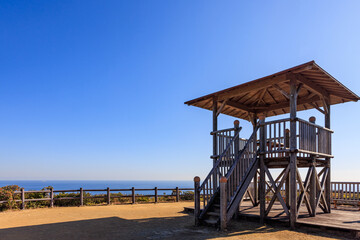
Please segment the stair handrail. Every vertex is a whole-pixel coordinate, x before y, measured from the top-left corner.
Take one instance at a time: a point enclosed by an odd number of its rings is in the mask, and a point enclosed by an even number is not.
[[[241,159],[243,153],[248,146],[248,145],[255,136],[254,136],[258,130],[260,126],[261,125],[257,124],[252,134],[245,145],[243,149],[242,149],[237,157],[231,167],[227,173],[225,177],[228,179],[230,175],[231,175],[240,159]]]
[[[235,129],[235,133],[234,136],[227,145],[223,152],[220,154],[212,169],[210,171],[206,178],[203,181],[198,190],[200,192],[201,192],[204,186],[214,173],[215,169],[218,171],[219,170],[218,167],[221,161],[221,160],[229,149],[234,141],[238,136],[240,132],[241,129],[239,128],[240,129]]]

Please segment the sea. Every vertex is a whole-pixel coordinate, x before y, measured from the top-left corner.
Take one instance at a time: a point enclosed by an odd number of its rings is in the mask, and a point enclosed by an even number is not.
[[[40,190],[45,187],[51,186],[55,190],[73,190],[83,188],[84,190],[89,189],[105,189],[108,187],[111,189],[131,189],[133,186],[135,189],[152,189],[156,187],[159,188],[193,188],[194,186],[193,181],[176,181],[172,180],[166,181],[165,180],[159,181],[128,180],[0,180],[0,187],[11,185],[18,185],[19,187],[23,187],[25,191],[32,190]],[[147,195],[154,194],[153,189],[148,191],[136,191],[136,194],[142,194]],[[170,194],[172,191],[163,191],[159,190],[158,194]],[[88,191],[89,193],[94,194],[101,194],[106,192],[98,192]],[[127,194],[132,193],[129,191],[121,191],[122,193]]]

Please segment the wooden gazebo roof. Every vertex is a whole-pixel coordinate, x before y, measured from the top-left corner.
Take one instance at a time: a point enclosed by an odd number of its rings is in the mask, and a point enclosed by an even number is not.
[[[320,111],[325,112],[320,108],[327,104],[331,105],[353,101],[358,101],[360,98],[354,93],[316,64],[314,60],[294,67],[262,78],[248,82],[220,91],[201,97],[185,102],[185,104],[195,106],[209,110],[213,110],[213,101],[217,101],[218,113],[221,113],[250,121],[254,114],[264,114],[268,117],[289,113],[290,109],[289,107],[290,79],[296,80],[299,92],[298,91],[297,110],[299,111],[316,108]]]

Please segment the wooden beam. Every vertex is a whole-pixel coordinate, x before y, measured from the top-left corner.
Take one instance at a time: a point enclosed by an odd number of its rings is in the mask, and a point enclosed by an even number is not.
[[[216,115],[219,116],[219,115],[226,104],[226,100],[224,100],[221,105],[219,109],[217,111]]]
[[[276,84],[275,84],[272,86],[276,89],[283,95],[288,99],[290,99],[290,95],[284,90]]]
[[[325,111],[320,108],[317,104],[313,103],[308,103],[320,112],[324,114],[325,114]]]
[[[289,79],[293,79],[298,81],[302,83],[311,88],[311,90],[312,90],[321,96],[328,100],[330,97],[329,93],[323,88],[313,82],[307,78],[300,74],[298,74],[288,73],[287,76]]]
[[[267,88],[263,89],[263,90],[259,96],[259,98],[257,102],[257,106],[261,101],[265,104],[265,101],[264,103],[263,98],[267,90]]]
[[[300,83],[298,86],[296,91],[297,95],[298,95],[303,85],[303,83]]]
[[[250,108],[246,105],[233,101],[228,100],[226,103],[227,105],[240,110],[247,112],[255,113],[255,110]]]
[[[321,99],[323,103],[323,106],[325,114],[326,114],[330,111],[328,110],[329,106],[324,98]]]
[[[269,107],[262,107],[262,109],[260,109],[260,107],[255,111],[258,113],[266,112],[283,108],[285,108],[289,107],[289,101],[285,101],[287,102],[281,102],[277,104],[273,104],[268,106]],[[314,97],[303,99],[305,98],[300,98],[297,102],[298,105],[314,102],[321,100],[322,99],[318,96],[314,96]]]

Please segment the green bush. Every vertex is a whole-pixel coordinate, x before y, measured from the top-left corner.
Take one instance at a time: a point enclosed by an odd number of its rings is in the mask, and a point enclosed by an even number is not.
[[[194,192],[192,191],[184,191],[184,193],[183,191],[181,195],[180,193],[180,200],[185,201],[194,200]]]

